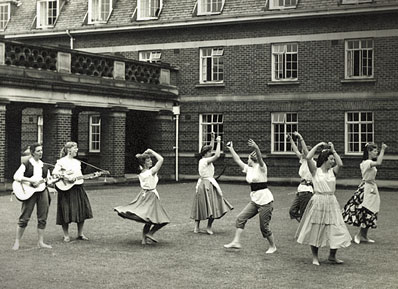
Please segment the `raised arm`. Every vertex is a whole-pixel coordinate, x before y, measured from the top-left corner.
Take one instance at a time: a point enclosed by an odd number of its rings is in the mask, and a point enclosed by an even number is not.
[[[332,142],[329,142],[328,144],[330,147],[331,152],[332,152],[335,159],[336,165],[337,166],[333,167],[333,170],[334,172],[336,176],[341,166],[342,168],[343,164],[343,163],[340,157],[336,151]]]
[[[297,136],[300,143],[302,147],[302,151],[304,156],[306,156],[309,152],[306,144],[303,137],[302,136],[302,135],[297,132],[295,132],[293,133]]]
[[[243,169],[244,169],[245,165],[245,163],[243,162],[235,151],[233,147],[233,145],[232,141],[231,141],[226,144],[228,145],[226,145],[230,152],[232,156],[234,161]]]
[[[207,157],[207,162],[210,163],[214,162],[215,161],[220,157],[221,153],[221,136],[218,136],[216,142],[217,140],[217,145],[216,150],[214,155],[208,158]]]
[[[314,156],[318,148],[327,144],[325,142],[321,142],[317,144],[307,153],[306,158],[307,160],[311,160]],[[313,164],[315,163],[311,161],[307,161],[308,165],[310,171],[312,175],[314,175],[316,171],[316,164]]]
[[[301,154],[297,147],[296,143],[295,142],[289,133],[288,135],[287,133],[287,138],[290,143],[292,147],[293,151],[299,159],[301,158]],[[293,134],[297,133],[298,132],[294,132]]]
[[[158,172],[162,165],[164,160],[162,156],[151,149],[147,149],[144,153],[146,153],[154,156],[157,160],[157,162],[151,169],[153,175]]]
[[[211,136],[210,145],[212,149],[214,148],[215,138],[215,133],[213,132],[211,132]]]
[[[265,165],[264,161],[263,160],[261,152],[257,144],[251,139],[249,139],[248,142],[249,147],[253,148],[255,150],[257,159],[260,166],[260,167],[264,167]]]

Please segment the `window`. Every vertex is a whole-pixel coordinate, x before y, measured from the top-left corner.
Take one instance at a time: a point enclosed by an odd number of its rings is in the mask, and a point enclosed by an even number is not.
[[[137,3],[137,12],[138,10],[137,20],[141,20],[156,19],[158,18],[161,12],[163,4],[163,0],[138,0]]]
[[[215,82],[223,82],[224,77],[223,48],[201,48],[200,51],[200,83]]]
[[[346,128],[346,135],[345,148],[346,154],[351,154],[362,153],[364,147],[367,142],[374,142],[374,118],[372,112],[347,112],[345,116]]]
[[[223,115],[221,114],[201,114],[200,117],[199,121],[200,125],[199,138],[200,142],[199,143],[199,151],[203,145],[209,145],[211,141],[211,133],[213,132],[215,133],[215,137],[221,136],[223,140],[224,133],[223,126]],[[215,144],[216,146],[216,141]]]
[[[291,152],[292,150],[290,142],[286,138],[287,134],[291,134],[295,131],[298,131],[298,117],[297,113],[286,113],[281,112],[277,113],[272,113],[271,118],[272,116],[272,125],[271,129],[272,135],[272,142],[271,153],[284,153]]]
[[[38,116],[37,119],[37,131],[38,133],[37,138],[37,142],[41,144],[43,143],[43,118],[42,116]]]
[[[6,4],[0,4],[0,30],[4,30],[6,27],[10,18],[10,4],[8,3]]]
[[[353,4],[366,3],[370,3],[374,1],[372,0],[342,0],[342,4]]]
[[[108,20],[110,16],[113,9],[112,6],[112,0],[89,0],[88,13],[88,22],[89,24],[96,23],[106,23]]]
[[[91,117],[90,115],[89,130],[89,152],[100,152],[100,138],[101,124],[101,120],[99,115],[92,115]]]
[[[38,28],[53,27],[55,24],[56,20],[58,16],[59,8],[59,4],[57,0],[39,0],[41,1],[37,1],[37,18],[36,27]]]
[[[296,81],[298,78],[298,44],[276,44],[272,46],[272,81]]]
[[[200,15],[216,14],[220,14],[222,12],[224,5],[225,1],[223,0],[198,0],[197,3],[198,7],[198,11],[197,14]]]
[[[296,8],[297,2],[297,0],[270,0],[270,9],[279,9],[292,8]]]
[[[146,51],[142,52],[139,52],[139,60],[142,61],[150,62],[155,63],[160,62],[161,56],[161,52],[159,51]]]
[[[346,70],[345,74],[346,78],[373,78],[373,67],[374,63],[373,58],[373,40],[348,40],[345,42],[346,48]]]

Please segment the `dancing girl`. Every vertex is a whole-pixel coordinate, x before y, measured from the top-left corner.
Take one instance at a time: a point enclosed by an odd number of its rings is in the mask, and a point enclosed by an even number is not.
[[[159,193],[156,189],[158,181],[158,176],[157,174],[163,163],[163,157],[152,149],[148,149],[142,154],[137,154],[136,157],[140,165],[141,172],[138,177],[140,181],[141,191],[133,201],[129,205],[115,207],[114,209],[121,217],[133,220],[144,224],[142,235],[142,244],[145,245],[151,243],[155,243],[159,242],[152,236],[159,230],[170,222],[170,220],[160,201]],[[151,156],[155,157],[157,161],[153,167]]]
[[[194,233],[200,233],[200,221],[208,219],[206,232],[210,235],[213,235],[212,225],[215,219],[219,219],[225,215],[228,211],[233,209],[233,207],[224,197],[221,189],[214,177],[214,167],[213,163],[220,157],[221,145],[221,137],[217,136],[217,145],[215,154],[212,153],[212,149],[214,144],[215,133],[211,133],[211,141],[210,145],[205,145],[201,148],[199,164],[199,173],[200,177],[197,183],[194,199],[191,212],[191,218],[195,220]]]
[[[363,159],[360,166],[362,177],[362,181],[357,190],[344,207],[343,214],[344,221],[348,224],[355,226],[360,227],[359,232],[354,237],[354,242],[358,244],[362,242],[372,243],[376,242],[372,239],[368,238],[368,232],[369,228],[377,228],[377,219],[380,206],[380,197],[377,185],[375,181],[377,171],[377,167],[381,165],[387,145],[383,143],[379,154],[378,151],[378,146],[374,143],[366,143],[363,155]]]
[[[313,259],[312,264],[320,266],[318,255],[319,247],[323,247],[329,244],[330,250],[328,260],[333,263],[340,264],[344,262],[336,257],[337,249],[348,247],[351,242],[351,237],[343,220],[340,207],[335,195],[336,185],[336,176],[343,163],[340,157],[335,150],[333,143],[328,142],[329,149],[323,149],[319,155],[316,166],[311,162],[307,162],[311,173],[314,187],[314,194],[310,200],[304,213],[296,233],[297,242],[303,244],[310,245]],[[322,146],[326,146],[326,143],[321,142],[314,147],[308,154],[306,158],[309,160],[313,157],[317,149]]]
[[[234,160],[242,169],[245,174],[246,172],[246,179],[251,187],[250,197],[251,201],[247,205],[239,214],[236,221],[236,229],[234,239],[228,244],[224,245],[225,248],[230,249],[240,249],[241,245],[240,241],[242,233],[248,220],[259,214],[260,229],[263,237],[267,239],[269,243],[269,248],[265,253],[269,254],[273,253],[277,250],[275,243],[273,234],[269,227],[272,215],[274,198],[267,186],[267,167],[262,158],[261,152],[257,144],[250,138],[247,145],[255,151],[249,153],[247,165],[243,162],[235,151],[232,142],[228,142],[227,146]]]
[[[302,136],[297,132],[293,132],[293,137],[289,135],[287,137],[291,144],[293,151],[298,158],[301,165],[298,173],[301,178],[300,184],[297,189],[297,193],[289,210],[289,214],[291,219],[296,219],[299,223],[301,219],[307,205],[312,196],[313,192],[312,176],[310,171],[308,167],[308,161],[315,163],[313,159],[307,161],[306,157],[311,147],[307,146]],[[296,145],[294,138],[298,139],[300,143],[302,148],[302,152],[299,151]]]

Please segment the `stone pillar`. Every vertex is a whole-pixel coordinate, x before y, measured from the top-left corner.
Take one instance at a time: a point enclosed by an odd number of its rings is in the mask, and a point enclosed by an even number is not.
[[[172,111],[162,110],[157,116],[153,125],[153,130],[150,137],[150,147],[163,156],[164,162],[161,170],[158,174],[165,179],[174,179],[175,173],[175,153],[174,149],[175,141],[175,123],[173,119],[173,115]]]
[[[43,150],[44,152],[43,161],[53,164],[55,164],[57,159],[59,158],[59,154],[65,143],[69,141],[77,141],[72,139],[71,140],[72,124],[72,110],[74,107],[74,105],[70,103],[57,103],[54,107],[48,108],[44,110],[43,117],[44,115],[43,124]]]
[[[0,183],[4,183],[5,181],[6,158],[6,103],[0,100]]]
[[[121,107],[114,107],[109,110],[101,114],[101,163],[100,167],[105,170],[109,171],[112,177],[124,177],[125,171],[125,150],[126,118],[127,108]]]
[[[17,104],[7,105],[6,118],[6,124],[5,128],[6,136],[6,160],[5,158],[6,165],[5,178],[9,180],[13,180],[13,175],[20,165],[21,163],[21,143],[22,121],[22,106]]]

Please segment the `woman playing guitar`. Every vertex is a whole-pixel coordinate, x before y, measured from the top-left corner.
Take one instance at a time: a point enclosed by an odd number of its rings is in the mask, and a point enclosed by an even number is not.
[[[30,184],[35,191],[32,196],[22,201],[22,207],[17,229],[16,238],[14,245],[11,249],[18,250],[20,245],[20,241],[26,228],[35,206],[37,207],[37,219],[38,223],[37,227],[38,231],[38,246],[41,248],[53,248],[49,245],[44,243],[43,239],[44,231],[46,225],[50,202],[50,198],[46,183],[42,181],[45,178],[51,177],[48,168],[41,160],[43,154],[42,145],[38,143],[35,143],[30,146],[31,157],[24,161],[14,175],[14,180],[20,183]]]
[[[62,226],[64,236],[63,238],[64,242],[70,242],[69,229],[69,224],[73,222],[77,223],[78,235],[77,240],[89,240],[83,233],[84,221],[93,217],[91,206],[85,190],[84,191],[81,166],[81,162],[74,158],[77,156],[78,150],[77,143],[73,142],[67,142],[62,149],[60,153],[60,158],[57,162],[53,171],[53,174],[62,175],[65,180],[64,184],[74,184],[71,186],[67,186],[67,190],[60,189],[61,185],[55,185],[58,192],[58,204],[57,209],[56,224]],[[91,177],[98,177],[96,173]]]

